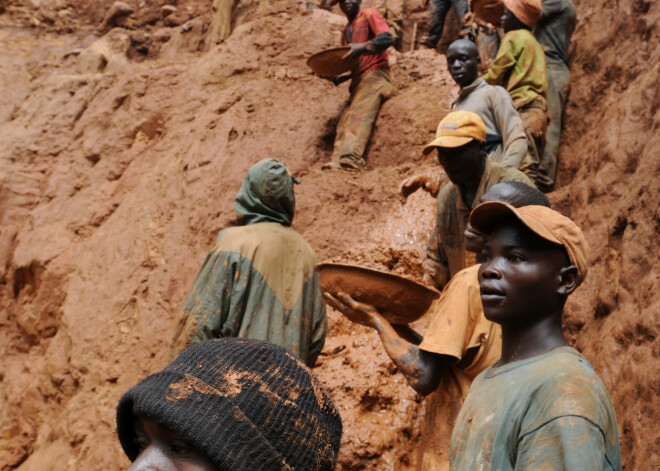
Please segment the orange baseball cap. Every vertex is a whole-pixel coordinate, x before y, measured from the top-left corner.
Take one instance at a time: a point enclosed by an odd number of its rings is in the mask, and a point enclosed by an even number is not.
[[[516,208],[503,202],[491,201],[480,204],[472,211],[469,217],[469,223],[479,231],[488,235],[492,232],[493,228],[507,216],[513,215],[532,231],[539,236],[553,243],[564,246],[571,262],[578,270],[578,285],[585,279],[588,268],[589,249],[587,240],[579,227],[570,219],[556,211],[544,206],[533,205]]]
[[[468,111],[456,111],[448,114],[439,124],[436,133],[436,138],[424,147],[423,154],[427,154],[437,147],[453,148],[462,146],[474,140],[482,141],[486,141],[486,128],[482,119],[478,114]]]

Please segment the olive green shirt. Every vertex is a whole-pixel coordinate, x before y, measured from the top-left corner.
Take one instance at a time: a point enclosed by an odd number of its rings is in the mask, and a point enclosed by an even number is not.
[[[548,85],[547,80],[545,54],[541,46],[530,31],[523,29],[510,31],[504,36],[492,65],[483,77],[486,82],[492,85],[501,85],[508,91],[519,111],[526,104],[538,99],[547,100]]]
[[[458,187],[452,183],[445,185],[438,194],[436,205],[436,222],[427,246],[426,258],[424,265],[427,272],[433,279],[437,287],[442,289],[449,280],[453,276],[461,270],[476,263],[476,255],[465,250],[464,241],[464,232],[467,226],[469,214],[477,202],[490,187],[498,183],[509,181],[519,181],[534,187],[533,182],[523,173],[515,168],[502,166],[486,158],[486,165],[472,204],[468,205],[464,202]]]

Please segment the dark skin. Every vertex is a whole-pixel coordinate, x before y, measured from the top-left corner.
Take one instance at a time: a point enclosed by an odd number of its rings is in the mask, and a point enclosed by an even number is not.
[[[484,142],[474,140],[464,145],[457,147],[436,147],[437,153],[438,161],[443,168],[451,182],[458,186],[460,192],[466,205],[471,206],[473,202],[485,169],[486,160],[485,146]]]
[[[476,45],[471,41],[463,39],[459,39],[451,43],[447,51],[447,66],[452,77],[457,84],[462,88],[466,87],[472,83],[478,78],[478,74],[481,63],[481,59]]]
[[[525,29],[531,31],[532,28],[528,26],[517,18],[509,9],[505,7],[501,19],[501,25],[505,33],[516,30]]]
[[[360,303],[344,293],[338,293],[337,298],[326,292],[324,297],[332,307],[342,312],[352,321],[376,329],[387,353],[413,389],[423,396],[430,394],[438,387],[449,366],[456,363],[456,357],[429,352],[419,349],[422,337],[408,326],[398,325],[392,325],[375,307],[365,303]],[[493,186],[480,198],[479,202],[494,201],[503,201],[518,207],[516,200],[517,194],[505,182]],[[475,239],[471,248],[466,244],[467,250],[481,251],[485,240],[483,236]],[[467,351],[461,360],[461,364],[470,365],[478,349]]]
[[[578,286],[578,270],[569,260],[563,247],[545,240],[533,233],[518,220],[510,219],[502,222],[491,234],[482,251],[482,263],[479,270],[480,289],[483,309],[486,318],[501,325],[503,338],[502,345],[502,356],[497,365],[499,366],[545,354],[556,348],[567,345],[561,326],[562,313],[566,299]]]
[[[208,458],[195,450],[187,440],[154,420],[143,416],[138,416],[134,426],[136,441],[140,448],[139,455],[127,471],[219,471]]]

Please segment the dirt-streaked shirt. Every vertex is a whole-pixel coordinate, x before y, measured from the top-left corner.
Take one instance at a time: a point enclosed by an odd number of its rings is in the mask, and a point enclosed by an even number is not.
[[[355,19],[342,31],[342,44],[345,45],[352,43],[364,43],[372,40],[382,33],[391,33],[390,29],[387,23],[377,10],[370,8],[365,8],[359,11]],[[367,52],[359,56],[358,64],[352,72],[354,81],[368,72],[382,68],[389,68],[389,57],[386,49],[381,51],[376,43],[374,52]]]
[[[492,186],[498,183],[509,181],[519,181],[534,187],[532,182],[523,172],[511,167],[504,167],[487,159],[484,171],[472,204],[468,206],[463,200],[458,187],[450,182],[440,190],[436,203],[436,222],[427,246],[426,258],[423,264],[426,271],[440,290],[446,285],[450,278],[461,270],[476,263],[476,255],[465,250],[464,239],[464,232],[466,228],[469,214],[478,200]]]
[[[451,440],[451,469],[476,471],[497,470],[501,471],[526,470],[606,471],[621,470],[620,448],[615,413],[610,396],[591,366],[582,355],[571,347],[561,347],[543,355],[497,367],[490,367],[475,379],[459,414]]]
[[[543,0],[542,5],[542,14],[534,29],[534,35],[542,47],[545,52],[547,61],[558,62],[568,67],[569,53],[569,43],[577,22],[577,12],[572,0]]]
[[[547,100],[548,83],[547,83],[545,54],[541,46],[530,31],[524,29],[508,31],[502,40],[495,59],[483,78],[488,83],[492,85],[502,85],[509,93],[519,111],[525,105],[537,99]]]
[[[170,358],[174,358],[177,354],[191,344],[218,337],[248,337],[272,342],[286,348],[312,367],[324,344],[327,327],[326,309],[319,285],[318,275],[315,269],[316,257],[312,249],[293,228],[274,222],[263,222],[245,226],[231,227],[220,232],[214,245],[203,262],[184,305],[184,314],[176,330],[170,350]]]
[[[475,377],[498,360],[501,355],[501,326],[485,319],[481,302],[478,275],[479,265],[474,265],[457,273],[445,287],[440,298],[434,303],[432,315],[427,331],[419,348],[425,351],[454,357],[456,361],[443,376],[441,385],[426,398],[426,410],[420,451],[421,455],[417,470],[432,471],[449,468],[449,448],[452,431],[461,406]],[[464,357],[469,350],[469,364],[465,364]]]
[[[458,97],[452,105],[452,110],[464,110],[476,113],[483,119],[486,129],[488,146],[490,140],[497,142],[492,149],[487,149],[488,155],[491,160],[505,166],[519,168],[524,159],[528,144],[523,123],[510,96],[504,88],[487,84],[481,77],[461,90]]]

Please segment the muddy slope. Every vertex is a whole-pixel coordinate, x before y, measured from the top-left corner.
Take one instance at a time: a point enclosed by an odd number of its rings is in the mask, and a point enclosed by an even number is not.
[[[108,32],[96,30],[110,1],[5,2],[0,21],[0,82],[8,98],[0,103],[0,135],[6,136],[0,154],[0,470],[125,469],[126,461],[114,436],[114,407],[122,392],[150,372],[164,366],[166,346],[192,280],[216,232],[233,222],[232,199],[248,166],[268,155],[284,160],[303,183],[297,187],[298,207],[294,224],[323,259],[342,257],[416,276],[433,214],[433,200],[418,194],[401,207],[394,190],[401,178],[433,165],[419,154],[456,92],[441,57],[430,51],[405,52],[392,57],[398,95],[383,106],[369,153],[367,171],[357,175],[320,171],[321,164],[329,159],[335,123],[348,90],[310,76],[303,61],[310,53],[335,44],[344,19],[329,12],[307,10],[303,1],[240,2],[234,35],[224,44],[207,52],[205,42],[210,20],[207,2],[179,0],[173,13],[163,16],[161,1],[128,2],[136,12]],[[593,270],[570,304],[565,327],[572,341],[591,360],[611,392],[617,408],[626,469],[654,469],[658,463],[658,354],[658,301],[652,294],[658,278],[659,174],[659,7],[655,2],[594,0],[577,2],[581,18],[573,46],[573,81],[557,191],[550,198],[584,227],[592,245]],[[384,355],[376,335],[331,313],[331,331],[317,370],[335,398],[345,423],[340,469],[404,470],[413,467],[423,405]]]

